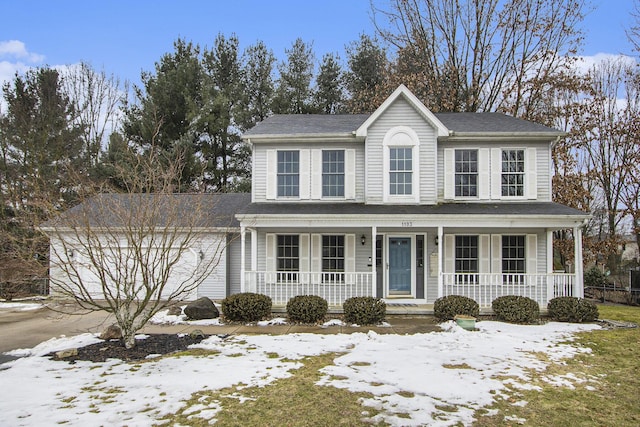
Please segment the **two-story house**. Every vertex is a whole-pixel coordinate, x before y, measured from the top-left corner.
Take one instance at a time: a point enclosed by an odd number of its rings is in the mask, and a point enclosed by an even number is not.
[[[211,219],[203,218],[201,246],[190,248],[166,288],[174,292],[183,276],[214,256],[207,247],[221,248],[215,270],[188,298],[207,296],[218,300],[236,292],[255,292],[270,295],[275,305],[284,305],[294,295],[319,294],[334,306],[353,296],[374,296],[401,303],[432,304],[438,297],[455,294],[469,296],[486,308],[499,295],[521,295],[533,298],[543,306],[553,297],[564,295],[583,296],[581,228],[588,214],[552,202],[551,179],[551,149],[562,133],[544,126],[497,113],[432,113],[405,86],[401,86],[371,115],[272,115],[243,135],[252,148],[252,194],[207,194],[166,197],[164,204],[205,198]],[[575,238],[575,272],[569,273],[553,272],[553,231],[572,228]],[[95,268],[85,262],[86,256],[81,249],[65,251],[79,267],[74,269],[97,295],[102,291]],[[65,217],[87,210],[92,221],[111,228],[122,225],[100,220],[98,210],[90,210],[92,204],[133,202],[124,195],[103,195],[69,211]],[[60,283],[68,282],[54,264],[61,261],[52,257],[51,277]],[[52,233],[52,248],[61,248],[65,233]],[[55,221],[44,224],[42,230],[54,231]]]
[[[482,306],[490,306],[494,298],[504,295],[528,295],[543,305],[556,295],[582,296],[581,227],[587,217],[585,213],[551,202],[551,148],[562,133],[554,129],[498,113],[432,113],[405,86],[400,86],[372,115],[275,115],[263,121],[243,135],[253,148],[252,202],[239,212],[241,255],[241,290],[268,294],[276,304],[285,304],[293,295],[316,294],[337,305],[351,296],[374,296],[400,302],[433,303],[438,297],[454,294],[472,297]],[[574,229],[576,270],[571,274],[553,272],[553,230]]]

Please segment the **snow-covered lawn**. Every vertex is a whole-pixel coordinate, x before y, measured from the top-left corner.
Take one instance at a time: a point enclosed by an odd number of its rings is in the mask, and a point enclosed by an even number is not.
[[[491,405],[494,399],[506,392],[506,386],[528,388],[528,369],[543,371],[546,365],[534,353],[543,353],[553,362],[590,350],[571,343],[574,332],[600,328],[595,325],[553,323],[537,326],[521,326],[489,321],[477,323],[478,332],[465,331],[452,322],[443,325],[444,332],[410,335],[378,334],[374,333],[330,334],[242,335],[222,339],[212,336],[195,347],[218,351],[206,356],[165,357],[136,364],[112,360],[102,363],[79,362],[74,364],[50,360],[42,355],[54,351],[88,344],[99,341],[94,335],[86,334],[71,338],[55,338],[30,349],[11,352],[23,358],[8,363],[9,368],[0,372],[3,393],[0,399],[0,425],[23,426],[64,424],[69,426],[108,425],[146,426],[157,422],[163,415],[177,412],[196,391],[221,389],[242,383],[251,386],[268,386],[272,381],[294,375],[301,358],[331,352],[343,353],[334,364],[322,369],[323,377],[317,386],[330,386],[371,393],[373,397],[362,404],[383,410],[374,421],[383,420],[393,425],[438,425],[471,424],[475,410]],[[199,404],[187,410],[192,416],[214,420],[219,407]],[[583,381],[578,375],[546,379],[549,383],[564,387]],[[400,418],[396,414],[409,414],[411,418]]]

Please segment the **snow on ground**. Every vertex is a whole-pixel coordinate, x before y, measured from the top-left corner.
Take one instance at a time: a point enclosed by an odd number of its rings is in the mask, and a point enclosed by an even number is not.
[[[43,304],[39,303],[29,302],[0,302],[0,311],[27,311],[36,310],[42,308]]]
[[[590,350],[570,344],[575,332],[594,329],[599,326],[555,323],[537,326],[522,326],[486,321],[477,324],[478,332],[465,331],[452,322],[445,324],[443,332],[409,335],[365,333],[335,334],[239,335],[224,340],[214,335],[195,346],[216,351],[208,356],[167,357],[135,364],[112,360],[102,363],[78,362],[74,364],[50,360],[42,356],[49,352],[94,342],[98,339],[89,333],[72,338],[52,339],[32,349],[13,354],[25,357],[8,363],[9,369],[0,372],[0,381],[10,393],[4,393],[0,401],[1,425],[21,426],[65,424],[71,426],[98,425],[120,425],[139,426],[156,424],[163,415],[176,412],[195,391],[220,389],[242,383],[251,386],[266,386],[273,381],[293,375],[290,371],[300,367],[299,358],[331,352],[343,353],[332,365],[325,367],[318,386],[332,386],[373,394],[363,404],[383,411],[372,421],[384,421],[393,425],[440,425],[471,424],[475,410],[491,405],[495,397],[505,393],[507,385],[528,388],[528,369],[543,370],[547,365],[534,356],[533,352],[542,352],[555,362]],[[216,404],[206,405],[200,402],[186,409],[192,417],[214,419],[220,408]],[[548,382],[564,387],[581,379],[577,377],[565,376]],[[236,396],[243,399],[240,386]]]

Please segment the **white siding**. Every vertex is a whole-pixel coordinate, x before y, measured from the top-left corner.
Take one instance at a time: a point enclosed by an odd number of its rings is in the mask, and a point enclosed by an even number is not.
[[[419,140],[420,204],[432,204],[436,202],[436,132],[413,107],[404,99],[400,98],[393,102],[378,120],[369,127],[368,132],[366,146],[366,202],[372,204],[382,204],[384,192],[383,183],[383,175],[385,168],[383,161],[383,142],[385,134],[391,129],[398,126],[408,126],[418,134]]]
[[[321,200],[322,184],[322,161],[321,150],[345,150],[345,199],[331,199],[331,202],[364,202],[364,179],[365,161],[364,144],[353,141],[346,143],[308,143],[280,145],[276,144],[253,144],[253,179],[252,198],[255,203],[277,201],[276,182],[277,159],[276,155],[277,149],[296,150],[300,151],[300,198],[292,202],[326,202]]]
[[[526,152],[525,167],[533,173],[527,175],[526,179],[533,188],[525,188],[525,199],[541,201],[551,201],[551,166],[550,149],[548,143],[524,143],[515,141],[509,142],[500,142],[493,143],[489,142],[479,143],[445,141],[438,146],[438,161],[439,181],[438,196],[440,202],[450,200],[445,187],[445,173],[454,173],[453,165],[446,166],[446,161],[454,162],[453,150],[457,148],[477,148],[479,152],[479,196],[477,200],[481,202],[489,197],[493,200],[501,200],[501,149],[515,148],[520,149],[525,148]],[[535,171],[531,169],[535,164]],[[516,199],[502,199],[507,201]]]
[[[204,256],[207,260],[212,256],[216,256],[211,252],[219,250],[219,259],[216,266],[208,277],[202,283],[198,288],[197,297],[207,297],[213,299],[222,299],[226,297],[227,289],[227,275],[228,257],[227,236],[223,234],[218,234],[214,235],[207,235],[203,243],[203,247],[210,248],[210,251],[204,250]],[[236,258],[239,260],[239,256]]]

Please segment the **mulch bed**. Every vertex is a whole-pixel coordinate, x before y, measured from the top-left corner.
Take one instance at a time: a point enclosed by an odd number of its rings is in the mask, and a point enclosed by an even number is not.
[[[137,361],[145,359],[150,355],[162,355],[187,350],[190,345],[200,343],[206,336],[197,336],[169,334],[152,334],[143,339],[136,339],[136,346],[131,349],[126,349],[122,340],[111,340],[98,343],[79,348],[77,356],[73,356],[62,359],[57,358],[55,353],[48,354],[52,359],[66,361],[72,363],[79,360],[84,361],[99,362],[103,362],[109,359],[120,359],[124,361]]]

